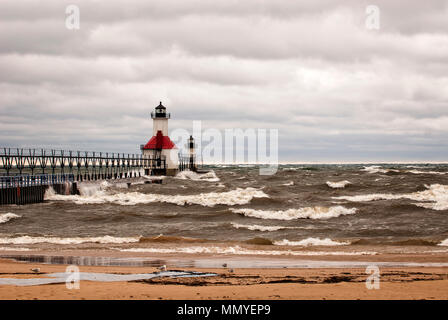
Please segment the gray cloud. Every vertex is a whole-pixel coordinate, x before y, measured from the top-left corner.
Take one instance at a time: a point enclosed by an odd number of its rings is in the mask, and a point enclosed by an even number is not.
[[[280,161],[305,161],[446,160],[448,131],[448,6],[446,1],[375,1],[255,1],[201,1],[197,0],[117,1],[98,2],[84,1],[17,1],[4,0],[0,5],[0,143],[9,146],[46,146],[131,152],[138,152],[138,146],[151,138],[150,111],[162,100],[172,114],[171,127],[191,130],[192,120],[203,120],[203,128],[279,128]],[[66,4],[77,4],[81,11],[81,30],[73,31],[64,28]],[[377,4],[381,14],[381,30],[365,30],[366,5]]]

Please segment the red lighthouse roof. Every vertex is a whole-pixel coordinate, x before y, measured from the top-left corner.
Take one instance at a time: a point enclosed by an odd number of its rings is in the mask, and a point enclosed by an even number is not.
[[[153,136],[147,143],[143,148],[144,150],[149,149],[172,149],[176,148],[176,145],[172,142],[168,136],[163,136],[161,131],[158,131],[156,136]]]

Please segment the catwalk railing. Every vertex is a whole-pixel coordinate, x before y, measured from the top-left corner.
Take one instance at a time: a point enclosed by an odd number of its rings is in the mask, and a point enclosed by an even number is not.
[[[0,176],[0,189],[5,188],[22,187],[20,188],[26,187],[47,185],[62,184],[66,182],[74,182],[76,177],[72,174],[57,174],[53,175],[47,174],[40,174],[38,175],[14,176]]]
[[[184,155],[180,154],[178,155],[179,161],[179,171],[189,170],[193,171],[197,171],[198,167],[197,169],[196,157],[195,155],[191,156],[192,155]]]
[[[64,177],[68,176],[75,181],[90,180],[113,179],[133,177],[141,176],[144,169],[155,169],[162,170],[166,169],[166,160],[164,157],[156,159],[147,156],[131,154],[77,151],[14,148],[0,148],[0,177],[7,179],[18,176],[24,181],[40,182],[45,181],[50,175],[56,177]]]

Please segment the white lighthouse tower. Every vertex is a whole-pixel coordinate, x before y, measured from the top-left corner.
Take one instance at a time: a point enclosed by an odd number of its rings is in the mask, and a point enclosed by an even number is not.
[[[155,163],[160,160],[165,160],[166,166],[166,170],[159,168],[154,168],[153,166],[145,169],[145,174],[158,174],[175,175],[178,171],[178,149],[174,143],[170,139],[168,135],[168,121],[170,118],[170,114],[166,112],[166,108],[161,103],[156,107],[154,112],[151,112],[151,117],[153,120],[153,136],[142,148],[143,155],[149,156],[150,158],[155,159]]]

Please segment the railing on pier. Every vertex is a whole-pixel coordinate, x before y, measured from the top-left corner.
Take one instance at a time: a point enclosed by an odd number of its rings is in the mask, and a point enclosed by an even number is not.
[[[57,174],[53,175],[49,174],[39,174],[37,175],[13,176],[0,176],[0,189],[20,187],[20,188],[27,187],[36,186],[49,185],[62,184],[66,182],[74,182],[76,177],[72,174]]]
[[[73,177],[74,181],[108,179],[112,179],[141,176],[144,169],[156,170],[166,170],[166,158],[156,159],[146,155],[100,152],[76,151],[36,149],[12,148],[0,148],[0,176],[7,177],[19,176],[23,179],[27,179],[41,181],[38,175],[69,175]],[[32,176],[29,178],[24,178],[27,176]]]
[[[178,155],[179,161],[179,171],[191,170],[192,171],[197,171],[198,167],[197,169],[196,157],[195,155],[191,156],[192,155],[184,155],[180,154]]]

